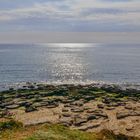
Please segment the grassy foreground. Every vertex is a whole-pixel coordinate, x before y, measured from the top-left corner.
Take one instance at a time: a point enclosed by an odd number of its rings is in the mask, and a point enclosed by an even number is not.
[[[10,120],[6,121],[0,122],[0,139],[3,140],[140,140],[139,138],[135,138],[129,137],[122,135],[116,135],[111,132],[107,130],[104,130],[99,133],[90,133],[77,130],[71,130],[68,128],[61,125],[54,125],[46,124],[33,126],[23,127],[24,126],[20,123],[13,120]]]

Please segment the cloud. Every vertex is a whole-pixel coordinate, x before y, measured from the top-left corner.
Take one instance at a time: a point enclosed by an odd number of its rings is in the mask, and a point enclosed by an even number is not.
[[[70,22],[69,26],[74,26],[78,27],[78,23],[80,28],[83,23],[102,23],[109,23],[109,25],[128,25],[140,27],[140,1],[138,0],[85,0],[37,0],[25,0],[25,2],[21,2],[21,0],[17,0],[23,4],[15,3],[13,4],[10,10],[10,6],[8,6],[8,11],[6,7],[4,8],[0,8],[0,23],[7,23],[11,22],[17,24],[21,21],[28,21],[34,19],[40,20],[43,22],[45,27],[45,23],[50,22],[56,26],[55,22],[63,24],[63,22],[65,23]],[[11,4],[10,0],[7,0],[7,4]],[[2,2],[0,0],[0,6]],[[80,24],[81,21],[81,26]]]

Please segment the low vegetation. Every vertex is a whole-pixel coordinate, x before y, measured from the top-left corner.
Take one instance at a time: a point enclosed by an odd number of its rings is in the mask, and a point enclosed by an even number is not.
[[[10,121],[1,122],[0,125],[0,139],[3,140],[140,140],[140,139],[136,138],[133,138],[122,135],[116,135],[112,132],[107,130],[103,130],[99,133],[90,133],[77,130],[71,130],[68,128],[61,125],[54,125],[46,124],[34,126],[22,127],[24,126],[20,123],[13,120],[8,120]]]

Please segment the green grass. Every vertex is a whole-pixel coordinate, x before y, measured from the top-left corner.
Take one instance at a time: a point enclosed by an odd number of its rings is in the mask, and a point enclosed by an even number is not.
[[[0,122],[0,132],[1,132],[8,129],[10,130],[11,129],[15,129],[19,128],[23,126],[22,123],[14,121],[15,120],[8,120],[10,121]]]
[[[76,130],[71,130],[63,126],[57,125],[48,125],[50,126],[45,126],[45,129],[44,130],[40,130],[36,132],[31,136],[24,140],[93,140],[95,139],[95,135],[93,135],[93,134],[80,131]]]
[[[61,125],[54,125],[46,124],[33,126],[23,127],[24,126],[20,123],[13,120],[9,120],[11,121],[1,122],[0,125],[0,139],[3,140],[140,140],[139,138],[134,138],[128,137],[124,135],[116,135],[112,132],[107,130],[102,130],[101,132],[97,133],[90,133],[77,130],[72,130],[68,128]]]
[[[70,130],[70,129],[63,126],[57,125],[49,125],[51,126],[46,126],[46,130],[44,129],[45,130],[40,130],[36,132],[31,136],[25,139],[26,140],[140,140],[137,138],[133,138],[122,135],[117,135],[113,134],[113,132],[107,130],[103,130],[99,133],[91,133],[75,130]]]

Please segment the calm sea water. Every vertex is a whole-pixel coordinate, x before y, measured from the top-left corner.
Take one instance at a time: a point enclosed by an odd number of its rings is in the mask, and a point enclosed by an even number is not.
[[[4,45],[0,44],[0,85],[7,84],[22,82],[38,82],[43,81],[52,82],[57,82],[72,83],[79,82],[96,81],[113,82],[118,83],[116,82],[140,83],[140,45],[136,44],[130,45],[112,44],[51,44],[46,44],[26,45],[28,44],[22,45]]]

